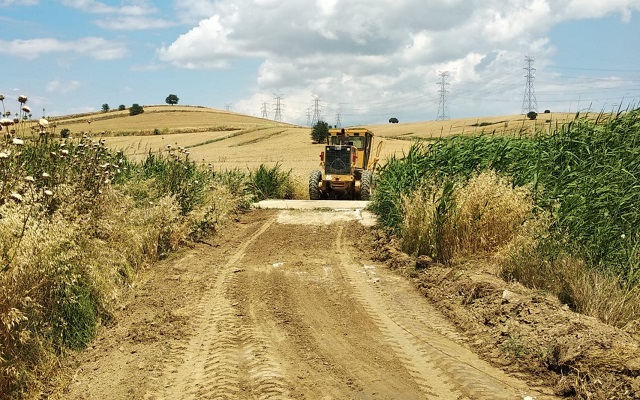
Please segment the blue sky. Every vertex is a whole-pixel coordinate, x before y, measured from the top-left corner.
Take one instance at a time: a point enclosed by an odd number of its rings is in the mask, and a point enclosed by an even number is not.
[[[116,109],[120,104],[164,104],[168,94],[177,94],[181,104],[207,106],[261,117],[264,104],[270,118],[274,118],[276,97],[281,97],[282,121],[305,125],[312,117],[317,98],[322,119],[335,124],[338,114],[343,125],[382,123],[394,116],[402,122],[436,120],[440,103],[440,73],[447,71],[445,111],[452,118],[522,113],[525,90],[525,57],[533,58],[535,71],[533,85],[538,111],[606,110],[640,104],[640,0],[390,0],[232,0],[124,1],[68,0],[0,0],[0,48],[2,52],[0,90],[8,109],[17,108],[17,96],[26,95],[34,116],[48,116],[100,110],[103,102]]]

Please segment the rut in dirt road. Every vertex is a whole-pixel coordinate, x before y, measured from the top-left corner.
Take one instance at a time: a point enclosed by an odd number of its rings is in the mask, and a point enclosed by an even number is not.
[[[277,364],[269,358],[268,345],[252,327],[246,324],[229,295],[229,289],[236,285],[236,274],[241,271],[236,268],[247,248],[265,232],[274,221],[270,219],[252,236],[241,245],[237,252],[229,258],[215,282],[199,304],[197,313],[200,317],[196,324],[197,328],[188,344],[179,346],[173,350],[161,382],[160,393],[150,394],[148,398],[169,399],[240,398],[240,387],[248,386],[252,392],[260,393],[262,398],[287,398],[287,392]]]
[[[452,327],[403,279],[379,266],[359,263],[349,235],[361,229],[355,222],[317,223],[318,211],[268,213],[269,219],[255,222],[246,229],[254,232],[224,260],[207,260],[217,272],[195,309],[196,317],[190,337],[173,345],[162,372],[146,395],[146,399],[290,399],[522,399],[525,394],[541,395],[532,392],[525,384],[488,365],[456,341],[457,335]]]

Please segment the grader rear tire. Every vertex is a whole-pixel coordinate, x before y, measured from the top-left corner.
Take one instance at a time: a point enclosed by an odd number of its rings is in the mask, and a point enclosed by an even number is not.
[[[321,171],[316,170],[311,172],[309,179],[309,196],[310,200],[320,200],[321,194],[319,187],[319,183],[322,179],[322,175]]]

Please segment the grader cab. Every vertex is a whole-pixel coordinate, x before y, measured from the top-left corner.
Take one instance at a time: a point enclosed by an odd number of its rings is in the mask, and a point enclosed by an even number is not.
[[[345,128],[340,129],[330,129],[324,151],[320,155],[320,165],[322,170],[315,170],[310,174],[309,183],[309,196],[311,200],[335,198],[336,199],[354,199],[369,200],[372,192],[373,174],[377,164],[382,142],[378,143],[375,158],[372,153],[374,133],[364,128]]]

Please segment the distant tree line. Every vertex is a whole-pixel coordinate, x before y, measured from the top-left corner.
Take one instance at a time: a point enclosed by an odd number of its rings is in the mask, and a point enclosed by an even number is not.
[[[134,103],[129,109],[130,115],[137,115],[143,113],[144,111],[143,107],[136,103]],[[166,97],[165,102],[170,105],[174,105],[178,104],[179,100],[178,96],[174,94],[171,94]],[[102,112],[109,112],[111,109],[108,103],[103,103],[101,109]],[[118,111],[122,111],[126,110],[126,106],[122,104],[118,106]]]

